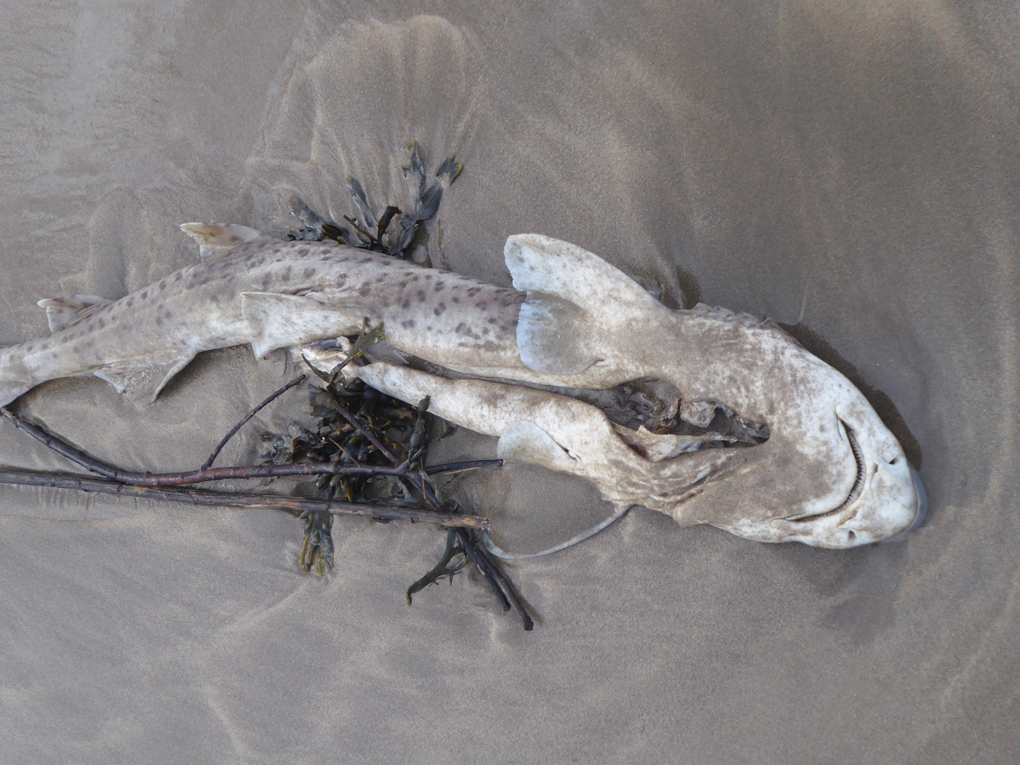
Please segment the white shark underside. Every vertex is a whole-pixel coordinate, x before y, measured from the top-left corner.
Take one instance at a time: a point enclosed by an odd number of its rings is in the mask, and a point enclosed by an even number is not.
[[[427,269],[383,255],[324,242],[284,242],[240,226],[189,224],[183,227],[213,256],[114,302],[82,296],[45,301],[52,335],[0,350],[0,406],[48,379],[93,373],[139,401],[152,401],[166,383],[200,351],[250,343],[259,358],[272,350],[358,333],[364,322],[381,323],[391,346],[460,375],[489,380],[451,380],[380,362],[358,370],[366,381],[411,403],[431,394],[434,412],[460,425],[501,437],[501,454],[587,477],[620,509],[637,503],[667,513],[684,525],[708,523],[758,541],[799,541],[824,547],[847,547],[896,535],[914,524],[924,510],[920,487],[898,443],[855,387],[773,325],[703,305],[687,312],[666,309],[623,273],[596,256],[567,243],[534,234],[510,237],[505,253],[514,288],[501,288],[452,273]],[[680,389],[686,401],[724,404],[745,419],[768,424],[771,436],[763,445],[736,449],[703,449],[644,432],[623,432],[594,407],[560,395],[511,384],[605,389],[640,377],[665,380]]]

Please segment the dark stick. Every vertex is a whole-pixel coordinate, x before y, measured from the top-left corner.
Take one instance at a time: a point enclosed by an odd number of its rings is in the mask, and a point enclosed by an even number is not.
[[[87,492],[187,503],[191,505],[281,510],[296,516],[304,512],[328,512],[334,515],[350,515],[380,519],[435,524],[453,527],[488,529],[488,520],[481,517],[452,513],[417,510],[403,507],[330,502],[292,497],[261,494],[239,494],[190,489],[133,486],[112,480],[65,473],[50,473],[35,471],[5,469],[0,472],[0,484],[26,485],[79,490]]]
[[[510,611],[512,606],[495,576],[480,556],[480,552],[468,533],[458,531],[457,535],[462,548],[482,576],[491,591],[496,597],[503,611]]]
[[[99,460],[36,425],[25,421],[6,408],[1,412],[20,429],[52,450],[89,471],[124,484],[147,487],[173,487],[220,480],[319,475],[374,475],[407,476],[406,468],[398,467],[353,465],[343,466],[336,463],[301,463],[286,465],[261,465],[211,468],[171,473],[155,474],[124,470]],[[432,466],[425,471],[430,474],[440,474],[478,468],[502,466],[502,460],[481,460]]]
[[[21,419],[7,408],[2,408],[0,412],[11,421],[15,426],[41,443],[48,448],[75,463],[109,479],[121,481],[119,474],[124,473],[120,469],[95,459],[89,455],[59,438],[36,426]]]
[[[534,623],[515,588],[499,567],[491,558],[486,550],[476,545],[470,534],[465,529],[456,529],[455,532],[465,553],[480,572],[501,605],[504,611],[514,609],[520,614],[525,631],[532,631]],[[434,490],[430,484],[422,476],[421,485],[422,493],[426,500],[427,505],[438,510],[442,509]]]
[[[299,384],[306,379],[306,375],[303,374],[291,381],[268,397],[254,408],[227,433],[218,444],[200,469],[203,471],[209,469],[217,457],[220,452],[234,435],[257,413],[285,392],[290,389]]]
[[[499,566],[493,561],[492,557],[486,549],[476,547],[478,555],[485,560],[486,566],[490,568],[504,590],[508,599],[522,617],[524,631],[533,631],[534,623],[512,581],[507,577]],[[465,531],[464,536],[469,536]]]

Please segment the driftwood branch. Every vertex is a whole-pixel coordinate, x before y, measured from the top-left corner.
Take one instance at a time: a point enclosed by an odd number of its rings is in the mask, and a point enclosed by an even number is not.
[[[533,629],[534,624],[514,586],[471,533],[470,529],[487,530],[490,524],[486,518],[445,510],[429,478],[433,475],[501,465],[503,460],[486,460],[446,464],[410,471],[410,459],[398,465],[398,458],[387,450],[379,449],[393,464],[389,466],[341,465],[337,463],[307,463],[216,468],[203,467],[195,471],[161,474],[127,471],[99,460],[40,427],[22,419],[4,407],[0,412],[25,433],[71,461],[101,476],[97,478],[73,474],[9,469],[0,469],[0,484],[28,485],[80,490],[85,492],[178,502],[201,506],[277,509],[297,516],[312,512],[441,525],[453,529],[461,549],[482,576],[504,611],[515,610],[520,614],[525,631]],[[413,483],[419,491],[426,509],[315,500],[277,495],[218,492],[181,487],[198,483],[218,480],[292,476],[302,475],[381,475],[398,476]],[[212,461],[228,439],[223,439],[206,464]],[[351,423],[361,431],[364,426],[347,412]]]
[[[197,506],[209,506],[280,510],[296,516],[306,512],[327,512],[333,515],[349,515],[385,520],[433,524],[452,527],[484,529],[488,528],[488,520],[478,516],[392,506],[359,504],[263,494],[244,494],[169,487],[134,486],[113,480],[67,473],[20,470],[5,468],[0,471],[0,484],[39,486],[146,499],[180,502]]]
[[[343,465],[333,462],[324,463],[316,462],[279,465],[257,465],[214,468],[203,467],[197,470],[157,474],[125,470],[97,459],[60,438],[35,425],[24,420],[5,408],[0,411],[21,430],[52,450],[91,472],[116,482],[141,487],[176,487],[221,480],[323,475],[361,476],[407,476],[407,470],[403,467],[352,465]],[[428,467],[423,470],[429,475],[459,472],[472,469],[501,466],[504,462],[498,459],[451,463]]]
[[[179,487],[217,480],[332,474],[349,475],[407,475],[402,469],[383,466],[344,466],[334,463],[310,463],[286,465],[264,465],[202,469],[177,473],[153,474],[125,470],[101,461],[43,429],[20,418],[4,407],[1,412],[24,432],[67,459],[102,477],[98,479],[66,473],[52,473],[6,469],[0,470],[0,483],[43,486],[190,503],[196,505],[282,509],[293,514],[310,511],[458,527],[488,529],[489,523],[486,518],[447,512],[438,507],[422,510],[393,506],[316,500],[265,494],[243,494],[183,489]],[[426,471],[433,474],[500,465],[501,460],[435,465]]]

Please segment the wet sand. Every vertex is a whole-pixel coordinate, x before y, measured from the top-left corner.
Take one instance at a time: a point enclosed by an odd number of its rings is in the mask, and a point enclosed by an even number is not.
[[[550,12],[441,1],[419,16],[417,4],[167,3],[136,8],[105,0],[86,6],[23,5],[7,13],[0,157],[0,344],[45,334],[39,299],[67,293],[118,297],[197,260],[179,222],[232,221],[280,233],[290,227],[285,205],[293,193],[336,217],[355,212],[342,179],[355,175],[378,206],[404,199],[403,145],[417,139],[433,168],[452,151],[466,165],[429,232],[428,253],[436,265],[508,285],[501,248],[508,234],[535,231],[579,243],[664,293],[671,306],[697,299],[793,324],[815,351],[853,374],[908,449],[930,495],[930,521],[905,542],[840,552],[755,544],[709,528],[679,529],[666,517],[637,508],[611,530],[568,552],[507,566],[540,623],[528,634],[468,575],[404,601],[405,588],[438,560],[445,538],[434,529],[338,520],[336,570],[322,580],[297,572],[301,525],[282,513],[193,509],[39,489],[0,487],[0,760],[12,762],[609,762],[630,763],[1013,762],[1020,711],[1017,392],[1020,20],[995,4],[898,3],[666,4],[627,8],[606,2]],[[140,411],[101,380],[54,381],[21,398],[17,407],[103,458],[140,471],[196,468],[234,421],[283,382],[283,368],[239,348],[201,355],[152,406]],[[525,551],[571,536],[605,511],[590,488],[519,465],[460,487],[463,495],[497,520],[501,542]],[[253,460],[260,435],[303,415],[305,399],[295,394],[257,420],[222,455],[220,465]],[[65,469],[65,463],[0,422],[0,458],[17,467]],[[491,455],[492,441],[463,435],[443,453]]]

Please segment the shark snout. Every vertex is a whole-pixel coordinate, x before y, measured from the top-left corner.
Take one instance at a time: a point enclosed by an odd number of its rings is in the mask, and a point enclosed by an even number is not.
[[[918,498],[915,519],[907,531],[911,531],[922,525],[926,518],[928,506],[927,495],[917,471],[911,468],[911,473],[912,481]]]
[[[910,473],[917,499],[914,518],[909,527],[896,534],[881,541],[886,542],[902,542],[913,531],[922,525],[926,519],[928,506],[927,495],[916,469],[910,468]]]
[[[902,453],[889,461],[880,459],[868,465],[865,489],[845,520],[838,527],[838,532],[847,536],[844,546],[849,547],[881,541],[899,539],[923,523],[927,509],[927,497],[917,472],[909,465]]]
[[[832,549],[845,549],[882,541],[899,540],[923,523],[927,508],[926,494],[916,471],[910,466],[898,445],[881,451],[862,448],[854,442],[855,457],[859,457],[859,479],[845,505],[832,511],[806,517],[777,519],[774,523],[778,537],[772,541],[797,541],[814,546]]]

